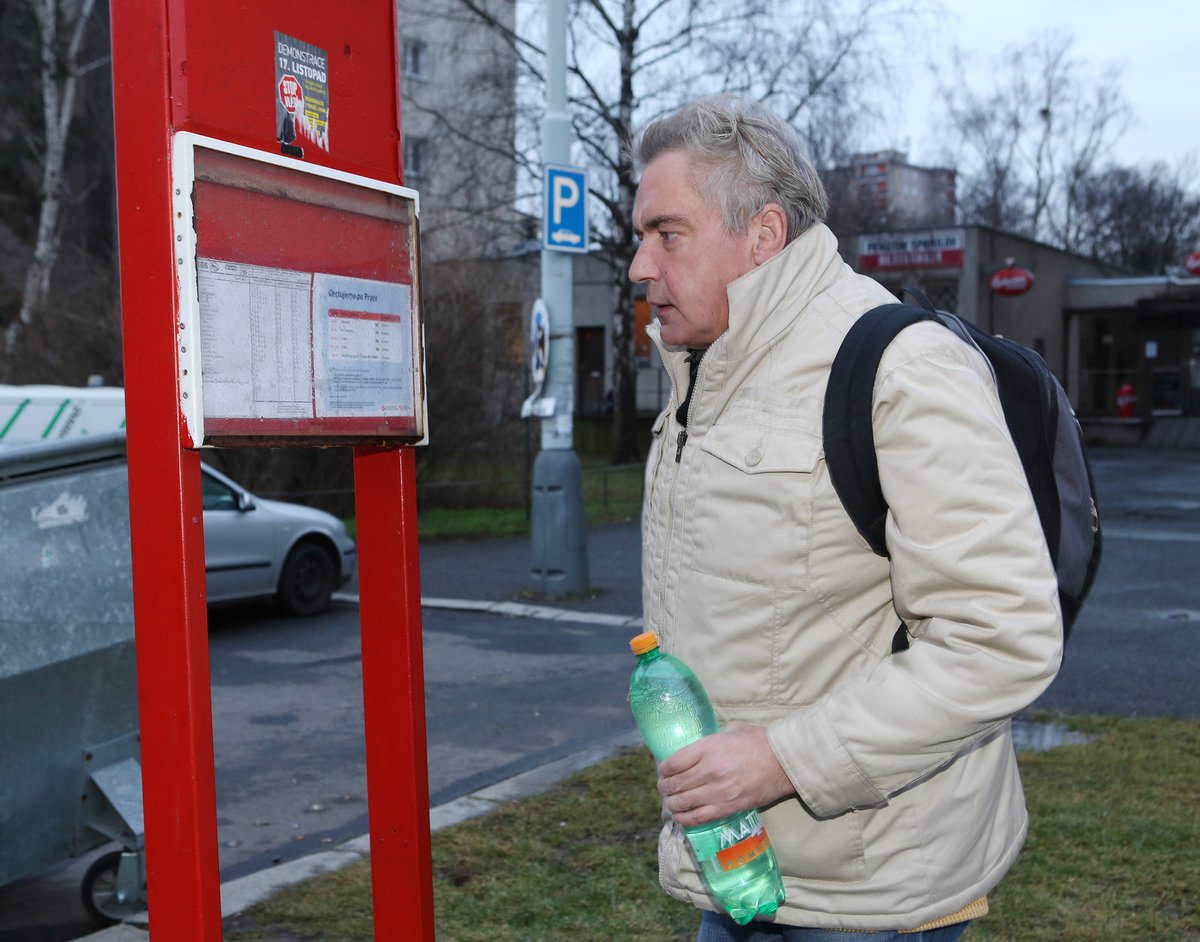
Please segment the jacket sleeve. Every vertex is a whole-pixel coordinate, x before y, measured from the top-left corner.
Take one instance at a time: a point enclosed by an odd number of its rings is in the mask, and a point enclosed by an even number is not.
[[[771,745],[809,810],[820,818],[884,804],[889,796],[945,766],[1038,697],[1055,676],[1061,659],[1062,629],[1056,578],[1026,479],[1008,431],[984,357],[935,324],[907,329],[886,351],[875,389],[873,424],[881,483],[889,509],[886,531],[894,606],[914,637],[909,651],[883,658],[869,676],[842,685],[817,702],[774,722],[768,729]]]

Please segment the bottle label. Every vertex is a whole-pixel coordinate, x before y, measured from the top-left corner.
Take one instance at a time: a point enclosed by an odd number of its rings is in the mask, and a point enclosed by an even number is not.
[[[737,843],[721,850],[717,854],[717,859],[723,871],[728,872],[744,866],[765,853],[770,849],[770,842],[764,829],[760,825],[754,832]]]

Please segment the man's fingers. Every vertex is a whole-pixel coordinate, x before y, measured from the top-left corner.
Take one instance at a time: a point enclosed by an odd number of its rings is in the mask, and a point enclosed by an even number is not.
[[[660,778],[666,778],[685,772],[699,763],[705,755],[705,740],[701,739],[696,742],[682,748],[660,762],[657,767],[657,771]]]
[[[696,787],[701,783],[686,773],[671,776],[661,777],[657,780],[657,791],[666,798],[683,794]]]
[[[697,826],[727,815],[766,804],[794,790],[770,748],[765,728],[743,723],[730,723],[726,729],[693,743],[659,763],[657,789],[664,798],[664,806],[682,826]]]

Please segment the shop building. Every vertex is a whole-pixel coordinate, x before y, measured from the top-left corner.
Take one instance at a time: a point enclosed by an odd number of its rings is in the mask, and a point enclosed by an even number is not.
[[[1114,416],[1133,419],[1143,427],[1157,420],[1180,416],[1200,416],[1200,276],[1167,275],[1150,277],[1102,278],[1075,277],[1067,280],[1063,312],[1068,327],[1069,389],[1079,414],[1085,418]]]

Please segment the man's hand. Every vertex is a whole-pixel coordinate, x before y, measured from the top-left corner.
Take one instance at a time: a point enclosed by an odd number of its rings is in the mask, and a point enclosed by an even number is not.
[[[794,793],[794,788],[775,756],[768,742],[766,728],[742,722],[733,722],[719,732],[681,749],[658,764],[658,791],[666,797],[665,805],[680,825],[690,827],[701,825],[735,813],[763,806],[781,797]]]

